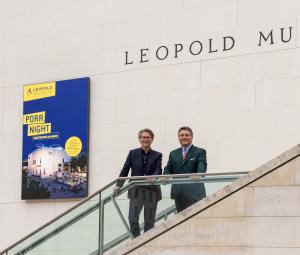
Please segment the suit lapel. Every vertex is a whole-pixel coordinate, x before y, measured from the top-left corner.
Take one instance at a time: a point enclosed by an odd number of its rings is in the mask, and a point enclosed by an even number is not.
[[[185,158],[182,162],[181,164],[181,168],[187,163],[191,156],[193,150],[193,146],[192,144],[188,151]],[[182,155],[182,149],[181,151],[181,157]]]
[[[178,148],[176,152],[176,156],[180,161],[181,163],[183,161],[182,156],[182,148]]]

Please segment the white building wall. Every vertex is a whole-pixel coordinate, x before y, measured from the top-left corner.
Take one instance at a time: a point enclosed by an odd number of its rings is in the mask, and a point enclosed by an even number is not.
[[[299,37],[300,4],[298,0],[91,0],[53,0],[49,1],[29,0],[0,0],[0,160],[1,164],[0,171],[0,251],[76,203],[61,201],[21,201],[22,93],[24,84],[66,79],[84,76],[91,76],[90,143],[89,195],[117,176],[129,149],[138,146],[137,131],[145,127],[152,128],[156,134],[153,148],[163,152],[165,165],[169,151],[178,145],[176,134],[179,125],[190,125],[195,131],[194,143],[208,150],[208,172],[250,170],[299,142],[300,134],[300,45]],[[144,65],[135,65],[128,67],[122,65],[124,49],[135,50],[147,46],[154,48],[161,43],[172,43],[176,40],[186,42],[200,35],[210,35],[219,36],[231,31],[243,38],[245,47],[233,52],[195,59],[185,56],[179,60],[153,61]],[[288,46],[279,45],[259,52],[251,46],[254,31],[293,23],[296,36]]]

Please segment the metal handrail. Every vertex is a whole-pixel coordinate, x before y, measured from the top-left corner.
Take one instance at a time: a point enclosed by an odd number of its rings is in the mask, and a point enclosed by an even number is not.
[[[4,250],[0,252],[0,255],[4,255],[10,250],[48,226],[72,211],[99,194],[119,181],[124,181],[128,180],[133,181],[136,183],[150,185],[154,183],[159,183],[164,184],[169,181],[173,182],[182,181],[181,178],[187,177],[193,180],[200,177],[226,176],[235,175],[243,175],[249,172],[227,172],[225,173],[203,173],[183,174],[161,175],[144,176],[124,177],[119,177],[92,194],[92,195],[84,199],[77,204],[72,207],[59,215],[50,221],[40,227],[26,236],[8,247]],[[131,181],[131,185],[129,184],[122,188],[122,193],[120,190],[119,194],[126,192],[133,183]],[[79,220],[80,214],[73,218],[74,222],[72,224]],[[60,226],[62,230],[65,229],[63,226],[68,223],[68,222]],[[207,177],[203,182],[210,180]],[[231,178],[224,178],[228,181]],[[91,207],[95,208],[95,204]],[[90,209],[88,207],[87,211]]]

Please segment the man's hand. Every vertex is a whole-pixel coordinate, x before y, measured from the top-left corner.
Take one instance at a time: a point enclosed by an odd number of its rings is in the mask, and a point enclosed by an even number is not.
[[[117,195],[119,192],[121,188],[119,186],[115,186],[113,189],[113,195]]]

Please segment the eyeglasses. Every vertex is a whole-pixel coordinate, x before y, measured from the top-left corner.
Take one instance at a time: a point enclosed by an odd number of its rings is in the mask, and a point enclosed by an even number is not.
[[[153,138],[150,136],[140,136],[139,138],[144,140],[148,140]]]

